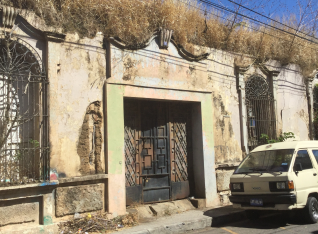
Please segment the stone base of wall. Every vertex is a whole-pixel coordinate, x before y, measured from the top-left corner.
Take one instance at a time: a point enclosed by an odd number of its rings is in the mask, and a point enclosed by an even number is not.
[[[12,224],[29,223],[34,223],[39,224],[39,207],[40,207],[38,202],[33,202],[35,203],[25,203],[0,207],[0,227],[3,226]]]
[[[230,179],[230,178],[234,171],[235,170],[231,168],[231,169],[227,170],[229,169],[217,170],[216,173],[217,188],[218,192],[226,191],[230,189],[229,187]]]
[[[234,168],[232,167],[228,167],[230,168],[221,168],[216,171],[216,176],[217,188],[221,205],[227,205],[231,204],[229,200],[229,197],[231,193],[230,190],[229,186],[230,182],[230,178],[234,171]]]
[[[103,204],[104,198],[103,194],[104,186],[103,184],[94,184],[92,185],[84,185],[65,187],[60,187],[56,189],[56,215],[58,217],[72,214],[92,211],[103,210]]]
[[[14,186],[0,187],[0,234],[5,228],[10,234],[10,230],[24,230],[23,227],[40,227],[39,225],[48,226],[71,217],[76,213],[82,213],[100,211],[104,211],[105,207],[105,185],[107,185],[107,180],[108,176],[104,174],[93,175],[60,179],[45,183],[33,183]],[[16,232],[20,234],[25,232]]]

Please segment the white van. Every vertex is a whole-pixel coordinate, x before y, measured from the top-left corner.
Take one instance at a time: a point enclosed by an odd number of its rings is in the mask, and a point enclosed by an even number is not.
[[[292,142],[286,142],[263,145],[256,148],[242,161],[230,179],[230,185],[231,193],[230,200],[235,208],[240,208],[246,210],[247,217],[251,219],[258,218],[261,210],[288,210],[301,209],[309,222],[314,223],[318,221],[318,148],[318,141],[294,141]]]

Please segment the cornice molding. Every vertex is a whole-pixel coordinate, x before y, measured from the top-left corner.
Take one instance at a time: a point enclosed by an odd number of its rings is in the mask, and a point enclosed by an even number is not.
[[[249,70],[250,66],[240,66],[236,65],[235,68],[238,74],[243,75]]]
[[[266,64],[258,62],[257,63],[256,61],[255,66],[259,67],[260,70],[267,76],[272,75],[270,76],[277,77],[279,75],[280,71],[278,70],[268,68],[268,66]]]
[[[45,37],[48,41],[57,42],[64,42],[66,37],[66,35],[64,34],[57,33],[45,31],[46,32],[43,32],[45,36]]]

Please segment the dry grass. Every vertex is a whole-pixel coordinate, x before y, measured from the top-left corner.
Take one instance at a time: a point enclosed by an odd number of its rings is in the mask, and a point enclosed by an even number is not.
[[[131,46],[142,44],[149,36],[149,35],[160,27],[166,27],[174,30],[174,39],[191,52],[193,44],[203,46],[239,53],[249,54],[262,61],[272,59],[280,61],[283,65],[293,63],[297,64],[301,67],[302,71],[305,76],[311,74],[318,66],[318,60],[317,45],[282,32],[276,29],[260,28],[256,31],[249,28],[249,22],[242,22],[238,24],[231,24],[227,23],[219,17],[210,15],[206,17],[203,12],[196,8],[190,7],[186,4],[178,0],[64,0],[2,0],[3,4],[12,5],[16,7],[32,10],[38,15],[44,19],[48,25],[63,27],[66,32],[76,32],[83,36],[94,37],[98,31],[103,32],[106,37],[115,36],[119,37]],[[276,26],[292,33],[296,31],[277,25]],[[284,23],[295,26],[294,20],[290,20]],[[190,0],[192,5],[201,6],[193,0]]]

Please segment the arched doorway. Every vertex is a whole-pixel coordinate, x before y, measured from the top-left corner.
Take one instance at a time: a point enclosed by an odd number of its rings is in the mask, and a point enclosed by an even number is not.
[[[275,106],[275,102],[272,91],[270,90],[270,86],[268,82],[265,78],[258,74],[254,74],[247,79],[245,87],[246,97],[247,120],[248,136],[248,144],[249,150],[252,150],[259,145],[267,142],[262,142],[261,138],[262,134],[266,134],[270,139],[276,139],[276,121]]]

